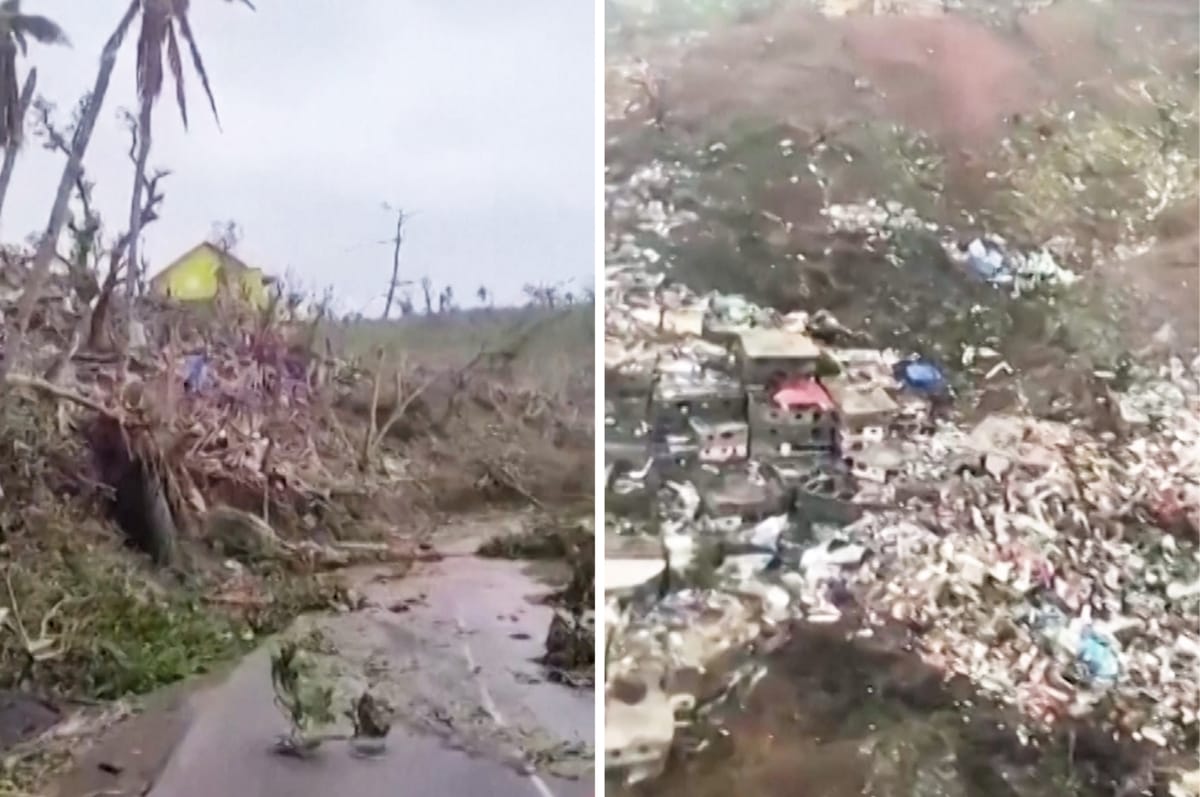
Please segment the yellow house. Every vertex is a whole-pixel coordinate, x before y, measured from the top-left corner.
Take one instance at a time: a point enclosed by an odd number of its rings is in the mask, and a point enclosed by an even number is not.
[[[268,301],[267,287],[274,282],[274,278],[264,274],[262,270],[251,267],[235,256],[208,242],[204,242],[192,248],[163,269],[149,281],[151,291],[159,295],[187,302],[208,302],[216,298],[224,277],[233,288],[239,289],[240,295],[255,307],[264,307]]]

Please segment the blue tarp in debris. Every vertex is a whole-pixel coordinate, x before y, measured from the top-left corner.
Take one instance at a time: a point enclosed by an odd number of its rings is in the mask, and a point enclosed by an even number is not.
[[[926,361],[918,360],[904,363],[901,365],[899,377],[906,386],[919,391],[929,393],[942,392],[946,386],[944,377],[939,369],[934,365]]]
[[[200,390],[203,386],[206,376],[206,359],[204,355],[196,354],[188,357],[185,366],[185,372],[184,387],[187,392],[194,392]]]
[[[1118,656],[1109,640],[1099,634],[1089,626],[1082,633],[1077,654],[1077,658],[1084,671],[1093,683],[1108,684],[1115,682],[1120,674],[1120,664]]]

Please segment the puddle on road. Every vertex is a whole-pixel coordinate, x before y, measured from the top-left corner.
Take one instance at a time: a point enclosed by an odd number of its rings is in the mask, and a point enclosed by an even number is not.
[[[1078,730],[1073,751],[1066,741],[1042,747],[1024,744],[1004,713],[975,698],[968,684],[960,680],[946,684],[939,673],[898,647],[902,639],[846,639],[846,631],[830,626],[800,627],[791,642],[769,657],[767,674],[746,694],[732,697],[713,709],[689,742],[677,746],[674,758],[662,778],[630,787],[610,783],[609,793],[631,797],[725,797],[734,793],[762,797],[985,797],[1105,797],[1140,794],[1153,784],[1153,773],[1139,768],[1138,752],[1113,744],[1107,737]]]

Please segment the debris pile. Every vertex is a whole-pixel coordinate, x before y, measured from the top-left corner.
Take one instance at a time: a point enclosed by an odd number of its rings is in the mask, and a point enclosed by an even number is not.
[[[561,393],[520,382],[482,353],[459,368],[390,362],[380,350],[369,362],[336,356],[325,335],[356,331],[329,321],[296,318],[287,307],[252,308],[235,301],[183,306],[148,296],[136,299],[131,335],[120,293],[85,301],[69,273],[55,272],[21,337],[17,306],[28,270],[26,256],[9,251],[0,272],[0,445],[7,453],[0,484],[9,512],[0,511],[6,534],[5,555],[26,627],[69,619],[51,663],[39,660],[36,680],[49,691],[108,698],[110,689],[151,687],[188,675],[187,666],[144,656],[132,662],[91,637],[108,633],[109,610],[145,593],[155,623],[161,614],[194,624],[195,667],[249,638],[284,627],[298,612],[356,606],[356,600],[323,572],[363,561],[412,562],[419,539],[436,527],[437,513],[491,502],[550,503],[591,488],[591,427],[577,421],[588,412],[583,385],[566,384]],[[17,667],[31,654],[25,637],[8,636],[0,647],[2,664]],[[147,581],[177,576],[204,596],[196,603]],[[112,674],[92,682],[78,671],[111,659]],[[177,644],[147,620],[145,645]],[[119,551],[123,542],[150,555],[158,572]]]
[[[1034,15],[1046,2],[851,2],[787,3],[757,14],[745,3],[735,26],[727,3],[676,26],[704,32],[691,41],[619,39],[613,55],[649,58],[668,111],[610,105],[607,155],[606,506],[609,770],[627,779],[653,776],[665,759],[707,744],[712,754],[680,766],[660,782],[662,791],[767,791],[783,782],[828,791],[825,767],[805,783],[799,763],[845,743],[873,762],[895,760],[881,736],[948,729],[954,752],[941,758],[905,737],[921,768],[960,767],[955,789],[908,781],[896,791],[1026,791],[993,756],[999,734],[1048,781],[1061,760],[1100,794],[1138,793],[1112,776],[1130,760],[1160,774],[1197,746],[1195,675],[1198,484],[1196,361],[1171,325],[1195,329],[1193,306],[1163,304],[1194,291],[1195,95],[1129,38],[1103,49],[1113,73],[1085,87],[1060,45],[1069,38],[1088,50],[1098,17],[1069,5]],[[784,692],[809,690],[802,707],[841,706],[824,682],[846,674],[807,643],[816,634],[849,638],[842,649],[894,648],[907,666],[938,669],[956,698],[945,719],[911,706],[888,689],[891,671],[857,672],[842,697],[862,709],[859,723],[806,724],[783,710],[770,722],[754,711]],[[1103,3],[1107,20],[1158,49],[1162,31],[1195,14]],[[778,332],[804,336],[818,356],[757,367]],[[980,757],[1007,784],[986,788],[962,774]],[[1012,56],[1032,44],[1046,70],[1036,77]],[[1182,37],[1179,50],[1194,64],[1194,37]],[[857,761],[839,766],[850,794]],[[980,737],[964,730],[973,723],[1003,730]],[[1092,766],[1119,747],[1118,767]],[[700,659],[705,678],[679,678]],[[920,64],[898,80],[894,66]],[[814,677],[793,679],[801,661]]]
[[[176,532],[208,514],[210,503],[257,510],[271,517],[284,516],[292,528],[315,524],[336,490],[363,491],[352,481],[360,453],[344,431],[338,434],[333,411],[317,411],[318,370],[336,363],[319,361],[281,339],[269,327],[257,330],[234,326],[213,327],[191,339],[147,337],[152,343],[130,349],[127,363],[116,353],[72,352],[66,368],[46,364],[44,354],[57,361],[63,350],[51,345],[36,348],[28,372],[8,372],[7,385],[59,403],[59,407],[84,410],[72,423],[64,413],[60,433],[66,435],[74,424],[86,442],[96,466],[74,475],[107,484],[115,493],[117,519],[131,539],[161,561],[169,560]],[[157,508],[146,512],[145,502]]]
[[[1027,740],[1061,722],[1093,722],[1134,742],[1177,753],[1195,745],[1200,700],[1193,686],[1200,646],[1200,360],[1136,366],[1126,375],[1098,374],[1120,419],[1115,428],[1083,417],[1067,422],[998,413],[970,423],[958,413],[943,365],[918,356],[872,348],[826,312],[782,314],[731,296],[701,296],[630,264],[608,268],[606,339],[606,487],[607,768],[632,781],[659,774],[680,722],[757,671],[755,658],[785,640],[789,623],[844,623],[860,636],[886,624],[904,630],[919,656],[947,676],[966,675],[984,695],[1020,710]],[[1035,259],[999,259],[1015,277],[1045,268]],[[987,258],[994,242],[976,241],[965,252]]]
[[[28,269],[23,258],[10,254],[0,276],[7,289],[0,301],[6,391],[33,399],[57,412],[56,436],[79,452],[69,474],[78,484],[101,484],[115,495],[114,513],[131,539],[163,562],[170,560],[176,534],[211,527],[203,518],[218,504],[253,512],[281,529],[299,531],[306,539],[319,530],[336,539],[377,539],[389,519],[366,507],[381,496],[407,496],[406,524],[421,526],[420,505],[436,510],[438,502],[476,493],[539,500],[529,490],[541,480],[530,459],[516,453],[518,444],[543,440],[545,449],[582,447],[564,408],[574,397],[549,395],[486,373],[492,364],[485,351],[460,369],[436,369],[378,358],[368,364],[337,358],[327,340],[322,353],[320,321],[285,318],[289,310],[273,304],[260,310],[233,301],[184,307],[147,296],[135,301],[135,320],[125,333],[123,298],[110,296],[107,322],[78,298],[69,273],[57,272],[36,307],[25,338],[15,337],[17,302]],[[476,424],[488,445],[447,452],[447,424]],[[587,477],[555,462],[560,482]],[[408,444],[402,458],[394,441]],[[104,334],[88,332],[98,322]],[[425,495],[430,487],[445,495]]]

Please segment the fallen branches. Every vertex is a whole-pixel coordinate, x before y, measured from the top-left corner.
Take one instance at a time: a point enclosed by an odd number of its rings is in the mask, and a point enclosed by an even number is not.
[[[503,463],[487,463],[486,471],[482,481],[490,481],[517,494],[539,509],[545,509],[544,504],[526,488],[522,484],[510,467]]]
[[[369,415],[369,426],[360,457],[360,469],[367,469],[373,462],[382,442],[415,402],[441,377],[456,381],[474,368],[488,356],[487,350],[482,350],[464,365],[449,374],[435,373],[428,377],[408,395],[404,396],[404,368],[402,364],[397,366],[394,373],[395,387],[395,401],[388,417],[382,425],[376,428],[381,379],[384,368],[384,353],[380,349],[378,365],[373,378],[373,389]]]
[[[52,383],[42,378],[16,373],[8,373],[5,377],[5,382],[9,387],[26,388],[31,389],[49,396],[55,399],[65,400],[94,411],[112,420],[120,422],[124,419],[120,413],[106,406],[97,400],[66,388]]]
[[[35,417],[38,436],[64,440],[83,429],[80,450],[53,469],[64,485],[117,503],[126,494],[129,513],[173,518],[176,529],[202,529],[211,507],[226,504],[272,521],[287,540],[285,559],[299,562],[305,533],[321,528],[335,539],[374,539],[401,511],[409,521],[435,509],[461,509],[491,500],[542,505],[590,484],[590,438],[566,441],[556,430],[576,409],[551,394],[512,383],[513,372],[497,374],[489,368],[496,351],[514,356],[563,313],[523,314],[519,329],[449,367],[418,366],[402,359],[393,367],[383,350],[366,371],[326,350],[319,355],[301,344],[311,324],[213,307],[182,307],[151,296],[136,298],[138,318],[144,319],[147,349],[122,372],[120,354],[90,351],[78,341],[104,328],[100,316],[124,266],[115,261],[104,281],[95,314],[79,307],[68,284],[53,283],[39,308],[39,319],[28,338],[28,363],[0,377],[0,388],[22,393],[21,412]],[[132,467],[143,460],[154,465],[141,479],[146,491],[160,490],[144,500],[134,497]],[[318,356],[329,377],[314,384],[312,365]],[[139,536],[120,520],[131,541]],[[484,476],[489,490],[473,487]],[[408,452],[394,450],[401,440]]]
[[[0,620],[11,618],[12,623],[18,633],[24,652],[28,659],[25,666],[25,676],[36,663],[50,660],[62,654],[62,648],[56,648],[56,642],[49,634],[49,626],[58,614],[66,598],[59,600],[46,612],[41,621],[37,638],[31,638],[21,617],[21,612],[12,583],[11,568],[6,568],[4,577],[10,608]]]

